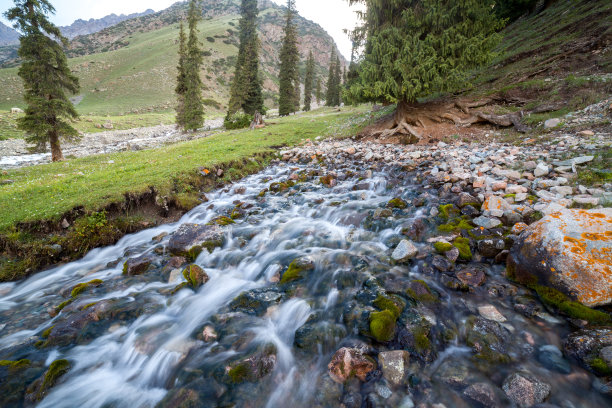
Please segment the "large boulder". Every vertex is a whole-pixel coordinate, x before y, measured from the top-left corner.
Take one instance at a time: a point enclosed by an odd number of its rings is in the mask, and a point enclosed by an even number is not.
[[[216,225],[183,224],[177,230],[171,238],[168,244],[168,249],[174,256],[184,256],[195,259],[204,248],[211,252],[214,248],[223,246],[225,241],[225,235],[220,228]]]
[[[612,304],[612,208],[603,209],[587,210],[558,209],[523,231],[514,245],[508,258],[508,271],[510,276],[523,284],[538,284],[551,287],[590,307]]]

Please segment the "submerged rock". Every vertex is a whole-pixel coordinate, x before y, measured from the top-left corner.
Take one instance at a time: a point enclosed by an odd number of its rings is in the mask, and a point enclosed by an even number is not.
[[[146,272],[149,267],[153,262],[153,258],[149,255],[144,255],[139,257],[135,258],[128,259],[124,264],[123,269],[123,273],[126,275],[132,276],[136,275],[140,275]]]
[[[509,275],[524,284],[540,284],[549,286],[577,300],[583,304],[591,307],[612,304],[612,209],[605,208],[600,210],[579,210],[561,209],[550,214],[531,226],[521,234],[511,251],[508,261]]]
[[[361,381],[366,381],[366,376],[372,371],[376,369],[376,364],[373,359],[363,354],[361,350],[354,348],[342,348],[334,354],[328,368],[330,377],[337,383],[344,383],[351,377],[356,377]]]
[[[528,373],[522,372],[518,372],[508,377],[504,382],[503,389],[509,399],[522,408],[532,407],[536,404],[543,403],[549,396],[551,389],[550,385],[541,381],[535,377]]]
[[[484,407],[488,408],[492,408],[501,407],[497,394],[496,389],[491,384],[485,383],[475,383],[466,388],[462,395],[480,404]]]
[[[395,385],[399,385],[404,381],[406,366],[409,359],[409,353],[403,350],[398,350],[379,353],[378,358],[384,378],[392,384]]]
[[[406,262],[416,256],[418,252],[418,250],[412,241],[406,240],[402,240],[395,249],[392,254],[392,259],[398,262]]]

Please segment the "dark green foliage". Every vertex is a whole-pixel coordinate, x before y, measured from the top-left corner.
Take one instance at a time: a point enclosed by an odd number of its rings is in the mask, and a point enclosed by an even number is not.
[[[502,18],[506,18],[513,21],[522,16],[530,13],[534,12],[536,7],[539,0],[497,0],[495,6],[495,10],[497,15]]]
[[[322,98],[321,79],[317,77],[316,84],[315,96],[317,104],[320,105]]]
[[[299,54],[297,46],[297,28],[294,19],[296,13],[295,8],[295,0],[287,0],[286,24],[284,30],[285,37],[284,37],[280,55],[279,92],[279,116],[286,116],[297,111],[299,107],[296,103],[296,90],[299,86],[299,77],[298,68]]]
[[[177,124],[185,130],[195,131],[202,126],[204,119],[204,111],[202,93],[203,84],[200,76],[200,72],[203,62],[202,52],[198,36],[198,30],[197,26],[202,17],[199,0],[191,0],[190,3],[188,16],[189,36],[185,52],[184,69],[185,73],[184,80],[184,85],[183,106],[177,113]]]
[[[328,77],[327,87],[326,106],[340,106],[340,92],[341,88],[340,79],[341,71],[339,58],[336,53],[335,49],[332,49],[332,53],[330,61],[330,65]]]
[[[66,94],[66,90],[74,95],[80,91],[78,78],[71,73],[63,48],[69,43],[57,27],[48,20],[47,15],[56,12],[48,0],[15,0],[15,6],[5,13],[7,19],[14,22],[14,27],[21,31],[19,57],[23,60],[18,75],[23,79],[24,91],[24,99],[28,106],[25,111],[25,117],[18,119],[18,128],[27,133],[27,142],[33,144],[39,149],[45,148],[48,142],[51,147],[53,161],[62,161],[63,157],[59,139],[72,140],[78,139],[79,134],[71,125],[69,121],[79,116]]]
[[[228,117],[241,110],[250,115],[253,115],[257,112],[264,113],[264,104],[262,90],[262,83],[259,73],[259,40],[257,32],[257,18],[259,11],[257,5],[257,0],[242,0],[241,9],[241,18],[239,23],[240,33],[240,43],[236,66],[234,79],[232,85],[228,113]]]
[[[179,35],[179,62],[177,68],[178,73],[177,78],[177,85],[175,89],[175,92],[177,96],[177,124],[184,117],[185,101],[184,101],[186,90],[186,60],[187,56],[186,51],[186,41],[187,41],[184,29],[184,25],[181,20]]]
[[[311,50],[307,61],[306,74],[304,84],[305,88],[304,93],[304,111],[310,111],[312,101],[315,65],[314,57]]]
[[[246,113],[234,113],[234,114],[226,116],[224,123],[225,128],[228,130],[240,129],[249,127],[253,120],[253,116]]]
[[[352,83],[349,92],[352,100],[406,103],[414,103],[419,98],[442,92],[454,91],[469,84],[467,71],[488,63],[494,55],[492,51],[502,37],[496,33],[504,24],[493,12],[493,0],[467,0],[463,1],[441,0],[356,0],[367,5],[367,9],[362,30],[366,38],[363,58],[359,68],[359,80]]]

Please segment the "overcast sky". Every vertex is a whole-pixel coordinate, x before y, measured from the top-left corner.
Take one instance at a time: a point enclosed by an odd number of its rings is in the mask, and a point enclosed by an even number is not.
[[[141,12],[149,8],[158,11],[166,8],[177,1],[175,0],[50,0],[56,9],[56,14],[51,21],[60,26],[69,25],[75,20],[80,18],[87,20],[91,18],[100,18],[112,13],[119,14],[128,14],[136,12]],[[350,58],[351,44],[347,36],[343,33],[343,29],[351,29],[355,26],[357,19],[355,14],[348,5],[347,0],[296,0],[297,8],[301,15],[318,23],[334,37],[346,59]],[[13,0],[0,0],[0,13],[2,14],[13,5]],[[286,4],[286,0],[271,0],[278,4]],[[1,20],[8,25],[7,21],[2,17]]]

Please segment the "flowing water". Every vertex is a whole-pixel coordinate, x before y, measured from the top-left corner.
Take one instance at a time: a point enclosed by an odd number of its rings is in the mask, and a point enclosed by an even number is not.
[[[32,382],[55,360],[66,359],[72,364],[69,372],[34,405],[41,407],[153,407],[157,404],[214,407],[319,407],[350,406],[410,407],[421,402],[442,403],[449,407],[477,406],[462,396],[462,389],[476,382],[488,382],[499,388],[507,375],[518,370],[528,371],[552,385],[550,402],[563,407],[609,407],[610,401],[592,387],[599,380],[573,363],[569,373],[542,362],[541,347],[559,347],[569,328],[565,322],[544,312],[532,320],[514,311],[511,297],[524,292],[505,281],[500,266],[486,266],[488,284],[469,293],[451,291],[440,283],[439,273],[432,273],[426,258],[405,266],[391,265],[389,253],[402,237],[402,232],[437,204],[435,188],[415,188],[413,176],[395,168],[379,168],[370,175],[357,163],[337,167],[338,184],[332,188],[319,184],[316,167],[276,165],[237,184],[209,195],[209,202],[192,210],[178,222],[126,236],[114,246],[94,250],[81,260],[40,273],[23,282],[0,285],[0,360],[30,359],[33,367],[22,374],[22,380]],[[391,385],[375,370],[364,383],[354,380],[344,386],[331,382],[326,369],[334,352],[341,347],[360,347],[375,359],[379,351],[404,348],[399,339],[385,345],[364,336],[361,310],[371,311],[371,302],[380,292],[405,293],[404,285],[421,279],[431,287],[440,301],[430,304],[409,300],[399,324],[422,319],[431,327],[431,350],[410,357],[405,383],[398,386]],[[227,238],[224,247],[200,254],[195,261],[211,278],[202,288],[174,290],[182,278],[170,281],[170,255],[164,250],[174,231],[184,223],[205,224],[232,211],[239,202],[246,216],[224,229]],[[476,314],[478,305],[493,304],[508,320],[500,326],[508,335],[503,350],[510,360],[503,363],[475,361],[472,348],[466,345],[466,324]],[[292,260],[307,257],[315,268],[294,284],[281,286],[277,281]],[[426,207],[395,210],[391,216],[381,212],[390,199],[400,196],[409,202],[422,193],[430,198]],[[155,260],[148,272],[140,276],[127,276],[122,273],[124,260],[148,254]],[[74,285],[98,279],[105,283],[86,291],[54,318],[48,311],[68,298]],[[263,189],[297,171],[308,179],[285,191],[259,196]],[[230,368],[245,360],[254,363],[257,378],[239,381],[229,375]],[[2,393],[15,393],[13,400],[5,396],[8,406],[21,406],[25,387],[0,385]],[[47,342],[43,332],[61,327],[65,336]],[[233,300],[246,291],[258,300],[246,306]],[[105,305],[94,319],[87,311]],[[214,328],[215,336],[203,336],[206,327]]]

